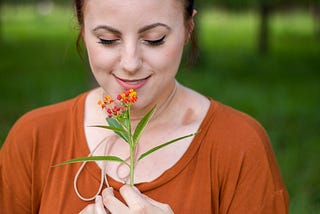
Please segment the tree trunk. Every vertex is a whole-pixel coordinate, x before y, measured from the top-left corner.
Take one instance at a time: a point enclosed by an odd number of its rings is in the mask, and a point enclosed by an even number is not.
[[[311,10],[314,22],[314,30],[315,36],[319,41],[320,39],[320,1],[318,2],[314,2],[311,6]]]
[[[0,0],[0,44],[2,41],[2,32],[3,34],[2,29],[2,19],[3,13],[2,15],[3,7],[2,9],[3,1],[4,0]]]
[[[260,21],[258,43],[258,51],[260,55],[266,55],[269,51],[269,28],[269,21],[271,13],[271,8],[269,5],[265,4],[262,3],[259,8],[259,15]]]

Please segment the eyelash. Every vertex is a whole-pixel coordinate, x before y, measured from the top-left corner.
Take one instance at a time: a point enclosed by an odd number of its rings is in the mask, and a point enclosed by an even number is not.
[[[99,38],[100,41],[98,43],[105,45],[112,45],[117,41],[120,39],[108,40],[107,40]]]
[[[149,45],[153,46],[157,46],[161,45],[166,41],[164,41],[166,37],[166,35],[164,35],[164,36],[157,40],[144,40],[144,42],[145,42]],[[98,43],[105,45],[112,45],[116,43],[114,42],[116,42],[120,39],[108,40],[99,38],[100,41]]]
[[[165,41],[166,35],[164,35],[164,36],[157,40],[143,40],[146,42],[150,45],[153,46],[157,46],[162,45]]]

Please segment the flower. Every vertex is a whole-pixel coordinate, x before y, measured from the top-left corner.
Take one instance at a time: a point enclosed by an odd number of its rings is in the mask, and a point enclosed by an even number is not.
[[[98,105],[100,105],[103,110],[106,106],[107,105],[112,103],[115,101],[111,98],[112,97],[108,95],[104,97],[103,101],[99,100],[98,101]]]
[[[117,102],[109,95],[108,95],[103,98],[103,101],[99,100],[98,103],[98,105],[100,105],[102,109],[106,109],[106,111],[108,115],[109,118],[114,117],[121,117],[122,113],[126,111],[129,106],[137,101],[137,94],[135,90],[131,89],[128,90],[118,95],[117,96]]]
[[[138,157],[139,158],[135,157],[137,145],[142,134],[145,128],[149,122],[156,108],[156,105],[150,110],[147,113],[139,122],[134,130],[132,130],[130,115],[130,108],[132,104],[136,102],[138,98],[135,90],[131,89],[117,95],[116,101],[109,95],[98,101],[98,105],[100,105],[103,110],[105,109],[107,113],[108,117],[106,119],[108,126],[100,125],[92,126],[95,127],[102,128],[106,129],[111,130],[125,141],[129,145],[130,157],[128,162],[116,156],[93,156],[76,158],[71,160],[65,161],[59,164],[55,165],[56,166],[78,162],[97,161],[113,161],[122,163],[128,166],[130,170],[130,185],[134,186],[134,169],[136,165],[141,159],[162,148],[185,138],[191,137],[195,135],[196,133],[191,134],[180,137],[159,145],[145,152]]]
[[[133,89],[130,89],[124,92],[125,93],[120,94],[117,96],[117,100],[122,101],[124,103],[131,103],[131,104],[136,102],[137,100],[136,90],[135,92]]]

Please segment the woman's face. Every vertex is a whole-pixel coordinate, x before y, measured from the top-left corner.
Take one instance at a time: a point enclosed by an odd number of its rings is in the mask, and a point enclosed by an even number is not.
[[[84,17],[83,36],[86,46],[92,71],[99,84],[108,94],[113,95],[121,93],[125,89],[133,88],[138,92],[139,100],[136,104],[142,107],[149,105],[160,104],[170,94],[174,87],[175,81],[175,76],[179,66],[183,49],[186,39],[187,31],[183,16],[183,7],[181,1],[177,0],[87,0],[84,9]]]

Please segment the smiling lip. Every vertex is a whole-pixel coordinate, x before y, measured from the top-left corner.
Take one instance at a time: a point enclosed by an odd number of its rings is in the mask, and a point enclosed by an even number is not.
[[[148,80],[151,77],[149,76],[147,77],[142,79],[138,79],[130,80],[122,79],[116,76],[115,77],[116,81],[123,87],[127,90],[128,89],[132,89],[136,90],[140,88],[144,85],[145,85]]]

